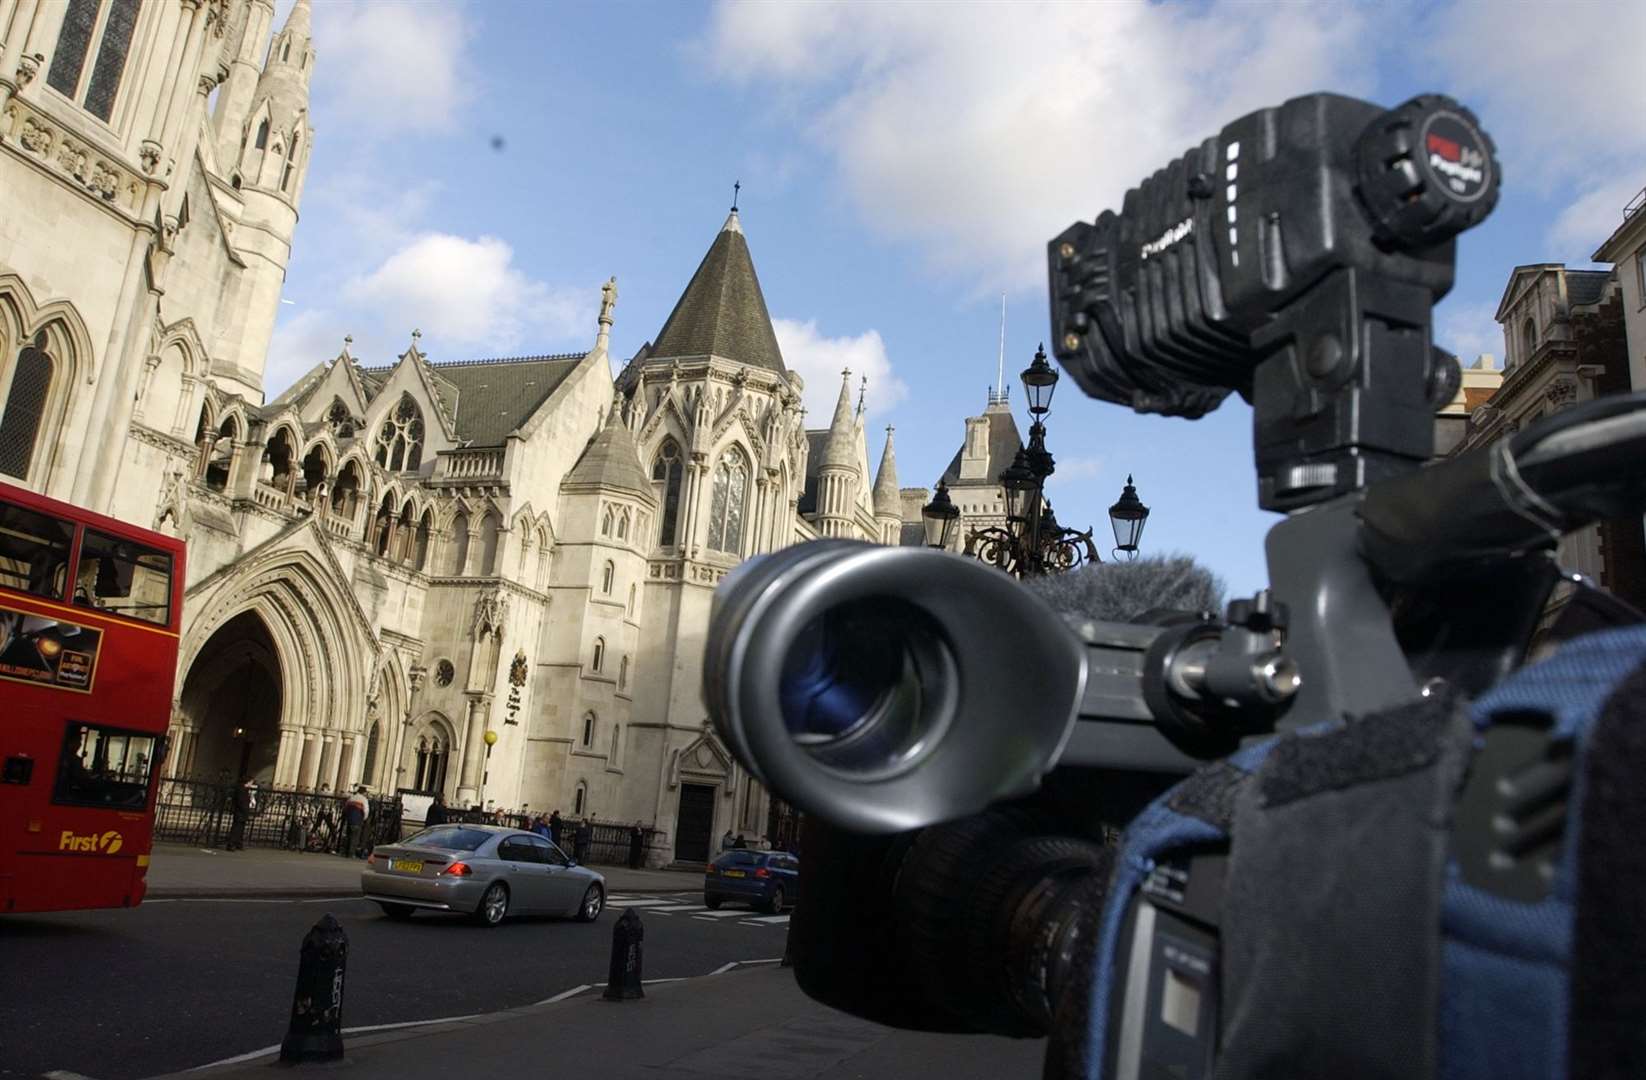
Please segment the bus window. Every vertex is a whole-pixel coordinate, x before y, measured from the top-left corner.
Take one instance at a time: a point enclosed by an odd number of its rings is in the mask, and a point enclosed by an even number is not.
[[[73,530],[73,525],[43,513],[10,503],[0,502],[0,586],[55,599],[62,599],[65,573]]]
[[[53,799],[54,803],[140,810],[145,806],[150,773],[157,764],[160,736],[76,722],[70,722],[67,726]]]
[[[88,528],[83,535],[73,600],[75,604],[164,625],[169,622],[171,590],[171,558],[169,554],[131,541],[110,536]]]

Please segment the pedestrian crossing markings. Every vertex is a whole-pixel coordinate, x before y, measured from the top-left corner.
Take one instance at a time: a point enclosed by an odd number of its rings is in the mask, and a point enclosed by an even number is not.
[[[677,913],[706,921],[717,921],[725,919],[739,919],[740,925],[771,926],[787,924],[791,918],[789,914],[769,915],[757,915],[751,910],[735,910],[709,911],[702,903],[693,903],[687,898],[614,893],[607,899],[607,907],[618,909],[633,908],[648,914],[672,915]]]

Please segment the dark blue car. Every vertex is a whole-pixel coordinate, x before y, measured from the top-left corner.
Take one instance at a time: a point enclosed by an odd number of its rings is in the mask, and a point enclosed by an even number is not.
[[[738,849],[723,852],[707,868],[705,879],[705,906],[716,910],[725,901],[745,902],[774,914],[795,903],[799,897],[799,866],[797,857],[785,853]]]

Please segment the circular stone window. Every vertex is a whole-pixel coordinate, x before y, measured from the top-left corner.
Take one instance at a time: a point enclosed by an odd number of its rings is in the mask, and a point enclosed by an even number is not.
[[[455,673],[454,667],[450,660],[442,659],[437,663],[434,674],[434,682],[441,687],[448,686],[453,680]]]

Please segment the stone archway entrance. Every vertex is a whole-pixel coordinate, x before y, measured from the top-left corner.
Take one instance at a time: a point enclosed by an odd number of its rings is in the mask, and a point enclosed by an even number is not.
[[[177,750],[175,775],[215,781],[254,777],[265,786],[273,783],[280,744],[281,672],[274,641],[261,617],[246,611],[221,626],[197,655],[184,682],[180,702],[183,719],[184,745]]]

